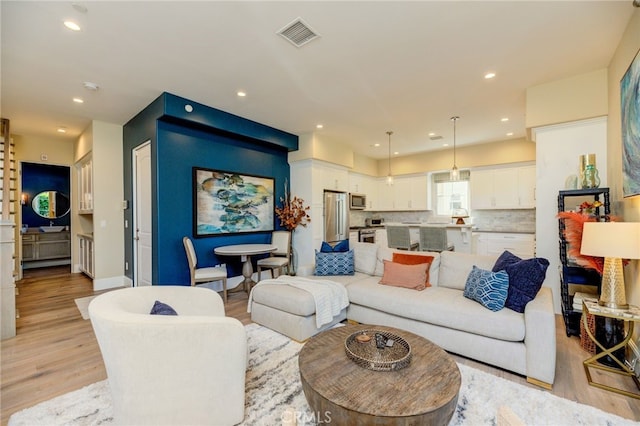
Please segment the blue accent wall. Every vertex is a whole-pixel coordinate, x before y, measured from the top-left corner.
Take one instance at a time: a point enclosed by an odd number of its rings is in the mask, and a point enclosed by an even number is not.
[[[28,194],[28,203],[22,206],[22,224],[31,227],[49,226],[52,220],[54,225],[70,226],[70,214],[67,214],[62,217],[55,219],[49,219],[39,216],[33,209],[31,204],[34,196],[43,191],[56,191],[67,196],[71,202],[70,168],[67,166],[60,166],[45,164],[23,162],[21,167],[22,177],[22,193]]]
[[[284,194],[284,182],[289,176],[288,151],[298,148],[297,136],[221,111],[170,94],[164,93],[124,126],[125,199],[130,201],[124,217],[131,225],[125,229],[125,257],[131,266],[126,273],[128,277],[133,278],[133,222],[132,199],[133,193],[132,178],[132,151],[143,142],[150,141],[152,158],[153,264],[153,283],[163,285],[178,284],[189,285],[188,265],[182,241],[184,235],[192,238],[200,267],[211,266],[220,263],[227,263],[229,276],[241,275],[240,258],[218,258],[213,251],[215,247],[232,244],[270,242],[270,233],[257,233],[235,234],[198,238],[193,237],[193,192],[192,167],[199,167],[274,178],[276,204]],[[193,111],[190,115],[184,110],[185,103],[193,106]]]

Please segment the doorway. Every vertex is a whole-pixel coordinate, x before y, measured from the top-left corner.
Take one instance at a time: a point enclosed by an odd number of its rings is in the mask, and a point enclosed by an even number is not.
[[[134,178],[133,197],[133,216],[134,220],[133,227],[133,236],[134,286],[147,286],[152,285],[152,208],[151,185],[151,142],[147,141],[133,150],[133,174]]]
[[[71,267],[71,168],[67,166],[54,165],[38,163],[21,162],[20,225],[20,258],[21,270],[37,268],[42,269],[62,265]],[[45,269],[40,273],[47,273]]]

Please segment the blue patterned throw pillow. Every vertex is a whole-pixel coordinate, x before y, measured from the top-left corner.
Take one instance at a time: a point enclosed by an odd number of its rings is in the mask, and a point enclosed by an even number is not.
[[[509,277],[505,271],[494,272],[481,269],[474,265],[467,279],[464,291],[464,296],[468,298],[476,301],[492,311],[499,311],[505,306],[505,302],[507,298],[509,282]]]
[[[321,276],[336,275],[353,275],[355,271],[353,249],[346,252],[335,252],[325,253],[316,251],[316,262],[315,275]]]
[[[509,279],[509,286],[507,299],[504,306],[523,314],[527,303],[534,299],[542,286],[544,281],[549,263],[548,259],[538,258],[522,259],[506,250],[497,260],[492,270],[495,272],[503,269],[508,275]]]

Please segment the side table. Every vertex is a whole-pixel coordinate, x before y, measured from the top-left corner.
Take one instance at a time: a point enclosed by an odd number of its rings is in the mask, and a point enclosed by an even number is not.
[[[640,399],[640,393],[636,393],[595,382],[593,381],[589,368],[595,368],[615,374],[631,377],[640,391],[640,382],[633,371],[626,365],[624,361],[617,358],[615,352],[626,347],[632,336],[635,322],[640,322],[640,308],[636,306],[630,305],[628,309],[621,310],[608,308],[601,306],[596,302],[584,300],[583,303],[583,311],[592,315],[621,320],[629,324],[628,329],[624,338],[621,342],[609,348],[605,348],[596,338],[587,325],[587,316],[583,314],[583,322],[585,331],[589,337],[602,352],[596,354],[583,362],[586,375],[589,385],[637,399]],[[609,367],[598,363],[599,359],[606,356],[610,357],[615,363],[619,365],[620,369]]]

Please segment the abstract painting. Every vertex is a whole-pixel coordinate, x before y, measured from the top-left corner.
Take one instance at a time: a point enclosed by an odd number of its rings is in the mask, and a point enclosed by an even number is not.
[[[628,197],[640,194],[640,50],[632,62],[621,81],[621,112],[622,134],[622,156],[623,184],[623,196]]]
[[[269,231],[274,230],[274,179],[266,177],[253,176],[230,172],[194,167],[193,171],[194,227],[194,236],[199,237],[227,234]]]

